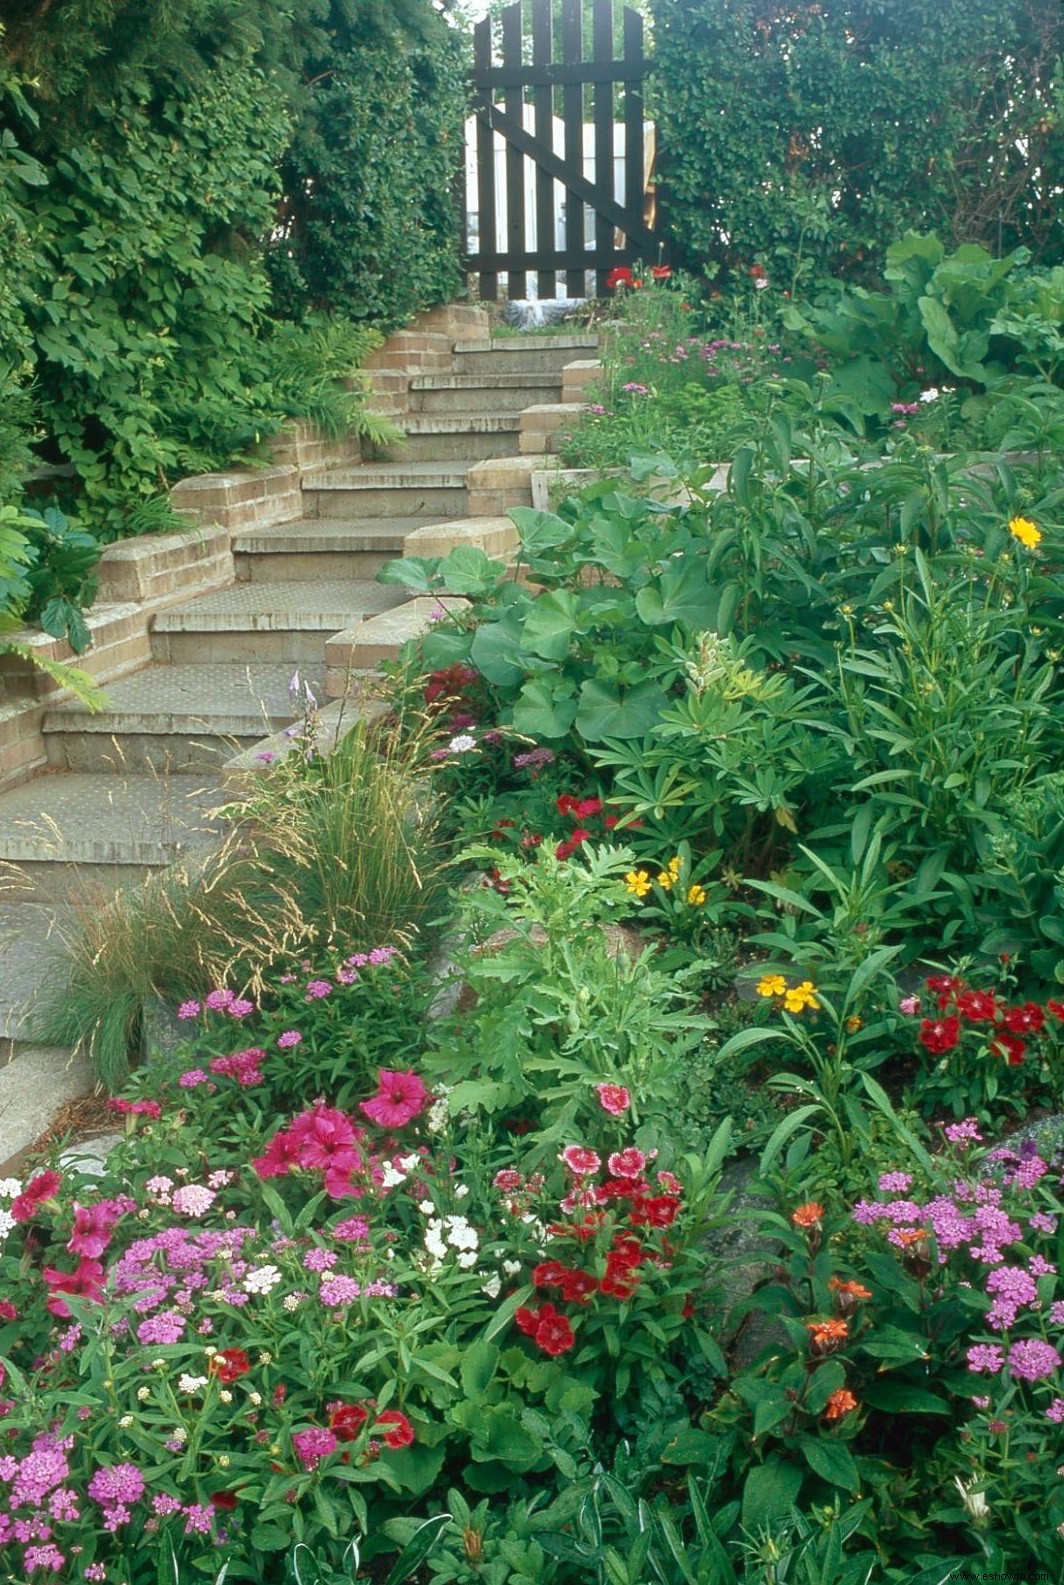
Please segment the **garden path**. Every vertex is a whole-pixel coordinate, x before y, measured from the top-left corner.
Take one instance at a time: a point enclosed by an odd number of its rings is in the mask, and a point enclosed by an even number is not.
[[[49,770],[0,795],[0,870],[10,878],[0,891],[0,1064],[0,1164],[35,1137],[62,1103],[89,1090],[87,1067],[33,1044],[32,1008],[65,928],[102,891],[131,884],[215,839],[218,827],[208,813],[232,786],[290,747],[290,681],[295,671],[321,704],[324,730],[356,718],[359,691],[380,662],[427,623],[429,603],[373,581],[382,564],[396,556],[445,554],[453,543],[480,544],[495,554],[513,530],[503,517],[505,491],[483,492],[471,503],[468,472],[475,463],[546,449],[539,420],[522,436],[522,412],[561,402],[564,364],[588,357],[596,337],[456,340],[399,335],[383,366],[410,373],[405,439],[389,459],[303,475],[301,518],[233,534],[235,583],[169,606],[152,621],[150,665],[107,685],[106,708],[93,715],[75,702],[60,703],[43,718]]]

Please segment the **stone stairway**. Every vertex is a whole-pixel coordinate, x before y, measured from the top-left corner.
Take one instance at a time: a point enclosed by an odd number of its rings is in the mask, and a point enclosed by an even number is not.
[[[550,431],[570,415],[583,390],[565,367],[588,359],[594,337],[491,341],[480,311],[451,309],[425,316],[420,329],[393,335],[372,361],[373,408],[395,417],[406,434],[383,458],[366,461],[299,432],[274,467],[251,474],[205,476],[177,485],[171,499],[195,524],[190,533],[123,543],[104,554],[98,603],[89,618],[97,642],[87,658],[106,689],[106,706],[95,714],[14,662],[0,668],[0,849],[0,1060],[18,1058],[0,1072],[0,1163],[5,1158],[5,1116],[23,1114],[16,1079],[55,1073],[56,1061],[33,1046],[28,1014],[48,960],[48,942],[69,924],[72,898],[87,880],[107,889],[130,884],[218,837],[209,812],[234,787],[291,748],[289,680],[296,669],[324,705],[323,724],[357,717],[348,695],[358,695],[368,674],[426,626],[437,603],[373,581],[382,564],[395,557],[444,555],[454,544],[475,544],[505,558],[516,540],[506,509],[531,502],[531,477],[546,465]],[[41,651],[62,657],[62,648],[36,634]]]

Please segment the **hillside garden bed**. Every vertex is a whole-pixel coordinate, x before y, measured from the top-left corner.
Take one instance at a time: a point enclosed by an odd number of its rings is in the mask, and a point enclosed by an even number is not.
[[[890,290],[792,310],[727,338],[766,345],[728,386],[738,424],[711,454],[674,443],[689,401],[643,327],[611,353],[611,386],[645,385],[631,482],[607,477],[543,512],[515,511],[522,547],[516,570],[473,550],[394,564],[381,576],[437,596],[442,615],[390,681],[391,716],[321,756],[290,754],[233,813],[264,836],[237,839],[169,931],[118,903],[102,939],[119,940],[159,976],[185,1035],[172,1055],[135,1070],[113,1103],[126,1132],[95,1181],[50,1160],[4,1192],[0,1555],[16,1578],[939,1585],[951,1570],[1039,1570],[1056,1579],[1064,1562],[1062,491],[1053,282],[899,245]],[[699,346],[724,339],[686,286],[642,290],[658,317],[703,314]],[[60,995],[86,995],[83,955],[59,975]],[[727,489],[708,488],[716,463],[731,462]]]

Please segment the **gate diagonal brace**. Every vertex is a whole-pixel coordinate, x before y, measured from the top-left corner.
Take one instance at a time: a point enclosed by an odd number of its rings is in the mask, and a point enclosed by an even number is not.
[[[582,175],[574,172],[551,150],[547,149],[513,119],[492,102],[483,100],[474,107],[478,116],[494,131],[501,133],[507,141],[556,179],[577,198],[592,207],[626,235],[629,245],[652,252],[657,249],[659,240],[640,217],[636,218],[614,199],[609,191],[589,181]]]

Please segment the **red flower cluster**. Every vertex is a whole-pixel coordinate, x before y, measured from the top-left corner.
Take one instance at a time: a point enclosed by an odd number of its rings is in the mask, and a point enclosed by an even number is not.
[[[209,1368],[211,1374],[217,1376],[218,1380],[225,1385],[230,1385],[243,1375],[248,1373],[251,1368],[249,1356],[242,1348],[228,1348],[219,1351],[211,1356]]]
[[[447,714],[449,728],[455,732],[477,724],[483,702],[472,692],[481,681],[480,674],[473,668],[459,662],[447,668],[442,668],[430,673],[423,687],[423,697],[426,705],[437,708],[441,714]]]
[[[645,1241],[657,1230],[671,1227],[682,1205],[680,1181],[670,1172],[657,1172],[655,1187],[647,1179],[648,1156],[634,1146],[610,1154],[607,1164],[609,1174],[601,1184],[593,1181],[602,1164],[599,1154],[585,1146],[569,1145],[560,1154],[574,1181],[560,1208],[568,1219],[549,1225],[554,1240],[570,1239],[579,1247],[597,1243],[598,1248],[581,1254],[572,1266],[558,1257],[542,1261],[532,1269],[531,1280],[536,1289],[556,1289],[560,1300],[585,1308],[601,1296],[623,1302],[632,1298],[642,1282],[645,1268],[667,1266],[672,1252],[665,1238],[656,1246]],[[548,1302],[538,1309],[520,1308],[514,1313],[517,1326],[549,1355],[564,1352],[576,1342],[570,1320]],[[526,1214],[527,1197],[521,1191],[527,1187],[516,1169],[505,1169],[496,1175],[495,1186],[507,1194],[507,1209],[513,1214]]]
[[[607,290],[616,290],[620,285],[632,289],[639,289],[642,283],[634,277],[632,270],[626,266],[618,266],[609,272],[605,283]]]
[[[339,1442],[354,1442],[373,1418],[373,1430],[382,1432],[385,1445],[396,1450],[412,1445],[415,1440],[414,1428],[405,1414],[396,1409],[388,1409],[377,1414],[371,1400],[369,1408],[363,1403],[334,1402],[328,1405],[329,1416],[328,1426]]]
[[[926,988],[934,995],[939,1016],[922,1019],[918,1038],[927,1051],[935,1055],[941,1055],[957,1047],[962,1037],[964,1026],[988,1025],[993,1030],[989,1050],[995,1055],[1004,1057],[1009,1066],[1024,1065],[1029,1039],[1041,1033],[1046,1026],[1046,1014],[1064,1022],[1064,1002],[1050,1000],[1043,1006],[1031,1001],[1010,1007],[993,992],[971,988],[954,975],[936,975],[926,979]]]
[[[578,798],[568,793],[564,793],[555,800],[558,813],[577,822],[576,826],[568,838],[559,843],[555,849],[556,857],[563,860],[568,859],[586,841],[596,838],[602,840],[618,823],[619,816],[603,814],[603,801],[597,797]],[[600,825],[600,830],[593,830],[585,821]]]
[[[23,1190],[11,1203],[10,1214],[15,1222],[22,1222],[31,1220],[42,1203],[53,1198],[62,1184],[61,1175],[54,1171],[46,1171],[39,1174],[28,1183]]]
[[[548,1355],[555,1357],[572,1349],[575,1343],[575,1336],[568,1318],[557,1311],[552,1303],[547,1302],[537,1311],[522,1307],[516,1309],[514,1318],[517,1325],[524,1334],[533,1338],[537,1345]]]

